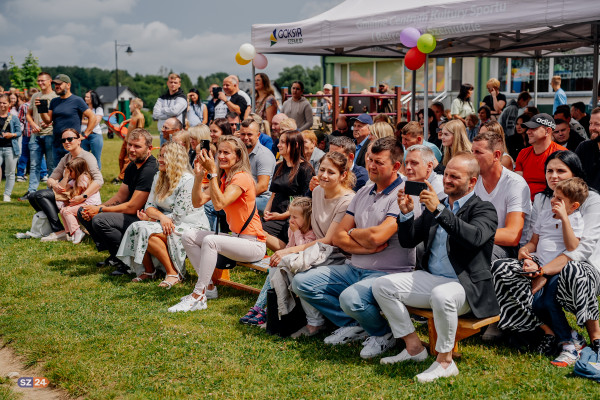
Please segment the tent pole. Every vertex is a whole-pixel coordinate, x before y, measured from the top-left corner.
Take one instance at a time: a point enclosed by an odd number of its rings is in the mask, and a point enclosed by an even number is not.
[[[592,108],[596,108],[598,104],[598,81],[599,79],[598,74],[599,48],[598,27],[598,23],[594,21],[593,25],[594,45],[594,51],[593,55],[594,59],[593,64],[593,79],[592,86],[593,84],[592,95]]]
[[[429,129],[428,122],[428,99],[429,83],[428,66],[429,60],[429,56],[427,53],[424,66],[425,67],[424,74],[424,103],[423,108],[424,112],[423,117],[424,121],[423,125],[424,133],[424,140],[427,141],[429,136],[428,127]]]
[[[536,54],[536,58],[534,60],[534,72],[535,76],[534,85],[534,106],[537,107],[538,103],[538,74],[539,60]]]
[[[415,70],[413,71],[412,72],[412,90],[411,111],[411,121],[419,120],[416,117],[416,110],[415,112],[416,106],[416,77],[417,71]]]
[[[251,100],[252,106],[252,113],[255,113],[256,109],[255,98],[255,67],[253,61],[252,63],[252,96]]]

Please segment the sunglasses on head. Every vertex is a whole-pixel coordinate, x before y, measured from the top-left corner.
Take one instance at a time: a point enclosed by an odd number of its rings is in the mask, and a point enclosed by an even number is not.
[[[63,143],[63,144],[67,142],[71,143],[72,141],[77,139],[77,137],[69,137],[67,138],[63,138],[61,139],[61,143]]]

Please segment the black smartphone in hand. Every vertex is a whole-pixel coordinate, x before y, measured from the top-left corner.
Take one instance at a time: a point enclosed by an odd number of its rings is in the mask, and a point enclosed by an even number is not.
[[[200,146],[200,150],[201,150],[205,149],[207,154],[210,152],[210,140],[201,140]]]
[[[409,181],[405,181],[405,185],[404,192],[408,195],[419,196],[422,191],[424,190],[428,190],[428,188],[427,184],[423,182]]]

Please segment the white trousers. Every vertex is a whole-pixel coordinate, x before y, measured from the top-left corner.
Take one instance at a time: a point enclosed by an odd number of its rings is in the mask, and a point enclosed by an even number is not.
[[[215,268],[218,254],[221,254],[236,261],[245,262],[253,262],[262,259],[266,251],[266,244],[257,240],[254,236],[244,235],[236,237],[223,234],[215,235],[214,232],[198,230],[194,230],[185,232],[182,237],[182,242],[191,263],[198,275],[198,281],[193,292],[200,294],[208,285]]]
[[[440,353],[446,353],[451,352],[454,346],[455,338],[458,322],[458,316],[468,313],[470,309],[463,286],[455,279],[432,275],[425,271],[416,271],[412,272],[392,274],[378,278],[373,284],[372,289],[373,295],[388,320],[395,338],[401,338],[413,333],[415,329],[406,306],[433,310],[434,322],[438,336],[435,349]]]

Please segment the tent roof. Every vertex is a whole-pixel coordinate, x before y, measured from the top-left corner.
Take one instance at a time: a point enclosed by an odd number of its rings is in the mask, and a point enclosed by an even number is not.
[[[402,57],[408,49],[399,44],[400,32],[410,26],[433,34],[439,42],[432,56],[488,56],[492,55],[517,56],[550,55],[584,47],[591,48],[600,19],[600,8],[597,0],[422,0],[415,1],[381,0],[347,0],[337,6],[317,16],[301,21],[278,24],[256,24],[252,26],[252,43],[259,53],[366,56],[371,57]],[[580,49],[585,52],[591,49]]]

